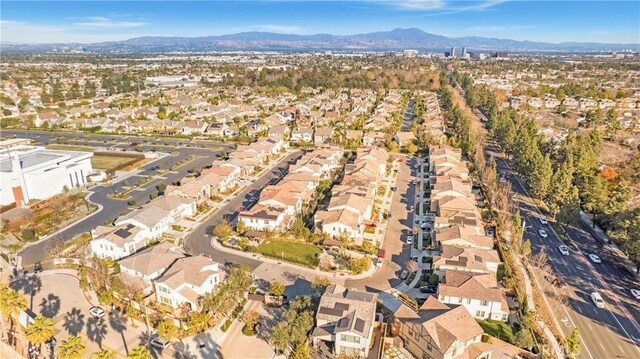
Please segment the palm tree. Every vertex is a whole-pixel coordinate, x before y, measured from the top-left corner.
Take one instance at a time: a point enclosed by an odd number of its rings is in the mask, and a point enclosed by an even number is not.
[[[39,346],[40,345],[50,339],[54,334],[54,324],[52,319],[39,315],[34,319],[34,322],[30,324],[26,330],[26,334],[27,338],[30,342]]]
[[[70,336],[68,339],[62,342],[59,348],[59,359],[81,359],[86,351],[86,347],[81,337],[77,336]]]
[[[133,359],[152,359],[152,355],[151,354],[147,348],[143,346],[139,346],[137,347],[132,349],[129,355],[128,354],[128,358]]]
[[[99,352],[93,353],[92,352],[91,359],[115,359],[115,354],[112,350],[108,349],[104,349]]]
[[[14,315],[18,315],[23,308],[27,306],[25,297],[16,291],[9,288],[6,284],[0,285],[0,311],[4,317],[9,317],[11,325],[11,329],[13,329],[15,325],[15,320]]]

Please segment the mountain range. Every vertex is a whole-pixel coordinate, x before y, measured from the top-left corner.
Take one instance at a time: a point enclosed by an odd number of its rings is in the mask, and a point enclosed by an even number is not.
[[[74,43],[64,44],[1,44],[1,48],[6,51],[28,51],[39,52],[60,51],[117,52],[173,52],[177,51],[192,52],[215,51],[314,51],[321,50],[350,51],[394,51],[406,49],[429,50],[444,50],[453,47],[465,47],[471,51],[551,51],[572,52],[593,51],[640,50],[640,44],[609,44],[586,42],[573,42],[551,43],[480,37],[448,37],[429,33],[417,28],[402,29],[398,28],[390,31],[350,35],[339,35],[323,34],[307,35],[285,34],[265,32],[246,32],[215,36],[191,37],[169,37],[147,36],[118,41],[83,44]]]

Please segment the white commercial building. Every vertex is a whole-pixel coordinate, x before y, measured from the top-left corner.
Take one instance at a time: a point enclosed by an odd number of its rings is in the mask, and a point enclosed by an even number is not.
[[[5,206],[14,204],[19,207],[26,204],[33,199],[44,199],[62,193],[65,188],[84,187],[87,182],[86,177],[93,172],[91,162],[92,152],[65,151],[45,149],[44,147],[18,144],[14,146],[0,146],[0,205]],[[4,145],[5,141],[16,141],[12,140],[0,141],[0,145]]]

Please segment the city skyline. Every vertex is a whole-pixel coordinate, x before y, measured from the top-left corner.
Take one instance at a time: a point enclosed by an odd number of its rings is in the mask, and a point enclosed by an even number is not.
[[[3,2],[3,13],[0,26],[2,43],[88,43],[123,40],[145,36],[178,36],[193,37],[255,31],[306,35],[325,33],[337,35],[348,35],[403,28],[418,28],[430,33],[452,37],[473,36],[558,43],[567,42],[640,43],[640,3],[631,1],[589,1],[585,2],[567,1],[472,1],[411,0],[407,1],[265,1],[261,2],[247,1],[236,2],[208,1],[187,2],[163,1],[151,5],[148,1],[106,2],[68,2],[64,1],[44,2]]]

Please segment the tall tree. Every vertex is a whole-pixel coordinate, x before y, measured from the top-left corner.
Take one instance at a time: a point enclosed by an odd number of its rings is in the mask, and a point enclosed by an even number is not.
[[[152,359],[153,357],[151,353],[146,347],[142,346],[140,346],[133,348],[130,352],[127,358],[134,359]]]
[[[84,342],[82,338],[78,336],[70,336],[67,340],[63,341],[60,345],[58,353],[60,359],[79,359],[83,357],[86,351],[86,347]]]
[[[54,334],[54,324],[52,319],[45,317],[39,314],[34,320],[34,322],[29,325],[26,330],[26,334],[27,338],[30,342],[39,346],[44,343],[51,338]]]
[[[547,205],[555,220],[556,216],[560,211],[564,202],[572,195],[574,186],[573,183],[573,168],[572,161],[570,160],[560,164],[558,168],[554,173],[551,179],[551,185],[547,197]]]
[[[115,353],[112,350],[108,349],[103,349],[103,350],[91,354],[91,359],[115,359],[116,357]]]

